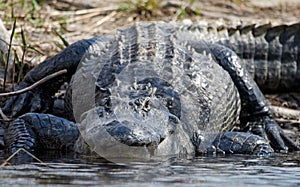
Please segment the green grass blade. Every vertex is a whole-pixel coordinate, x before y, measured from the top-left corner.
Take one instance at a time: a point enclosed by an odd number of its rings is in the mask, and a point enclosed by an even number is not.
[[[55,34],[60,38],[66,48],[67,46],[68,48],[69,44],[62,35],[60,35],[55,29]]]
[[[7,59],[7,63],[5,65],[4,78],[3,91],[5,90],[6,84],[7,74],[9,63],[12,44],[14,33],[15,35],[16,23],[16,18],[12,18],[14,19],[14,22],[11,35],[10,34],[10,39],[8,48]]]

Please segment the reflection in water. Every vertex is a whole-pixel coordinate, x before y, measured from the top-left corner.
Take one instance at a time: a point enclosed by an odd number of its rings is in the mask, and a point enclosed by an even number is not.
[[[211,157],[198,157],[191,160],[170,159],[157,162],[135,162],[125,165],[118,165],[107,162],[103,159],[89,158],[75,158],[71,156],[62,156],[55,158],[40,158],[48,164],[34,163],[12,165],[8,165],[0,169],[0,186],[16,185],[37,186],[53,185],[55,184],[60,185],[65,184],[72,185],[89,185],[98,186],[102,185],[115,186],[166,186],[171,184],[176,186],[231,186],[236,184],[246,186],[260,185],[261,186],[300,186],[300,153],[295,153],[286,155],[280,154],[271,157],[262,157],[238,155]]]

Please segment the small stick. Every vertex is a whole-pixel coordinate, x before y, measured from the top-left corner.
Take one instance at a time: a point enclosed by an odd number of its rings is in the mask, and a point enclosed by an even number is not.
[[[118,12],[115,11],[111,12],[111,13],[107,15],[103,18],[98,21],[97,21],[95,26],[98,26],[109,20],[111,18],[117,14],[117,13]]]
[[[49,14],[52,16],[57,16],[66,15],[64,16],[73,15],[78,15],[87,14],[91,13],[96,12],[99,14],[103,13],[104,12],[117,11],[119,8],[119,6],[111,6],[109,7],[102,8],[97,8],[85,9],[74,11],[54,11],[51,13]]]
[[[29,152],[25,149],[23,148],[19,148],[19,149],[7,158],[0,166],[0,168],[1,168],[8,164],[9,161],[17,154],[21,151],[23,151],[30,156],[39,162],[43,164],[45,164],[45,163]]]
[[[300,111],[298,110],[291,109],[283,107],[275,106],[271,106],[271,109],[275,116],[278,116],[290,118],[300,120]]]
[[[3,96],[9,96],[21,94],[28,91],[49,80],[57,76],[68,72],[66,71],[68,70],[64,69],[49,75],[45,77],[31,85],[23,89],[12,92],[4,93],[0,93],[0,97]]]
[[[72,18],[68,19],[69,24],[71,22],[73,22],[80,21],[86,19],[90,19],[92,17],[99,15],[99,12],[92,12],[92,13],[81,15],[83,16],[79,16]]]
[[[280,123],[291,123],[300,125],[300,121],[298,120],[283,119],[281,119],[283,118],[275,118],[276,121]]]
[[[95,23],[95,22],[86,27],[83,31],[86,31],[96,28],[102,24],[110,19],[118,13],[115,11],[112,12],[101,19]]]

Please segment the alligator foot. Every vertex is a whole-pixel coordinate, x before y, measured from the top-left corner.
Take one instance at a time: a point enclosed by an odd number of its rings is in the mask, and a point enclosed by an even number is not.
[[[203,151],[202,147],[208,146],[206,145],[201,145],[201,140],[199,141],[199,136],[197,139],[197,135],[194,135],[194,140],[198,140],[193,142],[198,142],[198,145],[194,145],[196,146],[196,151],[201,154],[204,151],[209,154],[250,154],[263,156],[272,154],[274,151],[265,139],[257,135],[254,135],[250,133],[242,132],[221,132],[217,134],[215,139],[213,140],[212,144],[205,148],[207,149]]]
[[[267,117],[264,117],[257,119],[254,121],[248,122],[244,130],[247,131],[251,132],[265,138],[267,141],[268,139],[270,143],[275,150],[288,151],[288,150],[299,151],[300,147],[296,145],[296,143],[292,140],[284,133],[282,129],[276,122],[273,118]]]
[[[27,113],[27,114],[21,116],[9,125],[4,135],[4,140],[7,147],[7,151],[11,153],[16,152],[19,148],[23,148],[29,151],[34,151],[35,148],[42,149],[55,149],[59,150],[66,149],[70,148],[79,137],[79,132],[78,128],[76,124],[70,121],[48,114]]]

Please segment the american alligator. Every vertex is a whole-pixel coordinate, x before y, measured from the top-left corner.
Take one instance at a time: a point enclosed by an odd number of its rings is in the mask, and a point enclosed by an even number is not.
[[[93,150],[106,156],[110,154],[126,155],[130,148],[143,148],[153,155],[216,153],[268,154],[274,151],[300,150],[298,146],[287,136],[275,121],[269,106],[259,88],[267,92],[300,90],[300,24],[278,26],[274,27],[268,24],[259,26],[251,25],[243,27],[213,27],[194,24],[153,22],[149,23],[139,23],[118,30],[114,37],[101,36],[76,42],[58,54],[42,62],[28,73],[16,90],[27,87],[48,75],[66,68],[69,72],[23,94],[12,97],[3,108],[4,113],[17,119],[6,126],[5,141],[7,150],[13,152],[22,147],[29,150],[44,149],[61,149],[69,146],[79,151],[87,143]],[[69,120],[48,114],[53,106],[53,96],[63,82],[71,80],[71,85],[67,92],[65,104],[68,114],[72,113],[71,106],[75,115],[70,115]],[[79,128],[75,120],[81,123]]]

